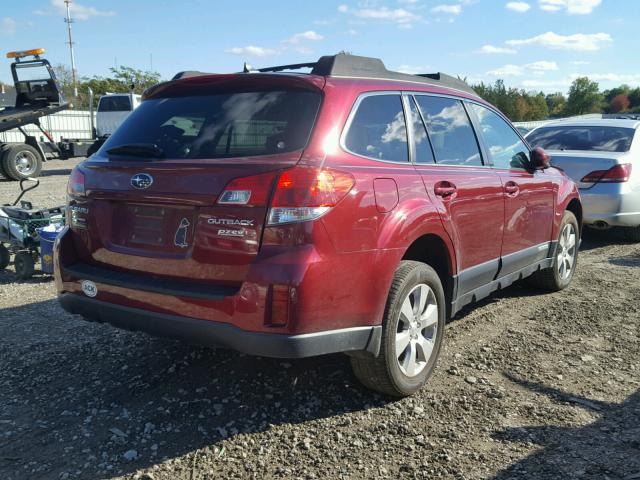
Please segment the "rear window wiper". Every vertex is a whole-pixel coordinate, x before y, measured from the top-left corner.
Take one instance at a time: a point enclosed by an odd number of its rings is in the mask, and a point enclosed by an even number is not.
[[[110,155],[114,155],[131,156],[147,158],[164,158],[164,151],[155,144],[147,143],[136,143],[134,144],[126,144],[113,147],[107,150],[106,153]]]

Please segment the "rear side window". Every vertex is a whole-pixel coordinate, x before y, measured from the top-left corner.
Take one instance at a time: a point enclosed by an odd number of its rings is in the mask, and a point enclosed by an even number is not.
[[[246,157],[292,152],[304,148],[308,141],[321,101],[321,94],[317,92],[289,91],[262,91],[258,92],[224,93],[199,96],[160,98],[147,100],[141,103],[101,148],[101,153],[117,146],[133,144],[151,144],[159,147],[167,158],[179,159],[184,158],[196,159]]]
[[[359,104],[349,127],[345,140],[345,147],[352,153],[381,160],[399,162],[408,162],[408,148],[407,133],[401,97],[395,94],[387,95],[373,95],[364,97]]]
[[[101,112],[113,112],[132,111],[131,98],[127,96],[111,96],[109,97],[102,97],[99,102],[98,111]]]
[[[487,108],[476,104],[471,103],[467,106],[475,113],[479,123],[482,137],[488,150],[488,153],[494,166],[501,169],[509,169],[518,168],[523,169],[528,166],[529,158],[528,148],[521,139],[509,125],[499,115]]]
[[[626,152],[630,149],[635,130],[630,128],[603,126],[554,126],[552,127],[541,127],[530,133],[526,138],[530,145],[550,150],[586,150],[612,152]]]
[[[415,162],[421,164],[434,164],[434,158],[428,137],[426,129],[414,100],[413,98],[409,98],[410,112],[411,119],[410,123],[412,127],[413,140],[415,151]]]
[[[461,101],[448,98],[417,95],[416,99],[424,119],[438,164],[473,166],[481,166],[482,162],[478,144],[470,121]]]

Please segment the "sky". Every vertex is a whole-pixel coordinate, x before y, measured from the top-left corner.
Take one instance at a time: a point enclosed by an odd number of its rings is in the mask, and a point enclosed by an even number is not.
[[[602,89],[622,84],[640,85],[640,28],[640,0],[336,0],[305,1],[285,0],[73,0],[71,6],[78,76],[108,76],[110,67],[117,65],[156,70],[166,79],[185,69],[220,73],[238,71],[246,61],[255,67],[314,61],[322,55],[346,51],[354,54],[381,58],[389,69],[413,73],[443,72],[463,77],[472,82],[503,79],[508,86],[548,92],[566,91],[574,78],[585,75],[599,82]],[[10,82],[9,61],[3,55],[8,51],[44,47],[50,63],[70,65],[63,0],[0,0],[0,81]]]

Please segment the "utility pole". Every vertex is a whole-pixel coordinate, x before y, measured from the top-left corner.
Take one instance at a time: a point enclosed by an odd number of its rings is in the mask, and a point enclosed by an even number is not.
[[[72,80],[74,92],[74,98],[75,96],[77,99],[78,93],[76,75],[76,70],[74,52],[74,43],[72,39],[72,26],[73,20],[70,14],[70,5],[72,2],[72,0],[63,0],[66,5],[66,18],[63,20],[67,23],[68,37],[68,43],[70,51],[71,65]]]

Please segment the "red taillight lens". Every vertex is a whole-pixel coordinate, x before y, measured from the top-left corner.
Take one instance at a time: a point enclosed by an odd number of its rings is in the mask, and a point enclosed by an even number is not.
[[[582,178],[581,182],[586,183],[596,183],[600,182],[607,183],[620,183],[627,182],[631,176],[632,164],[621,164],[613,167],[608,170],[599,170],[591,172]]]
[[[269,213],[268,224],[278,224],[309,220],[319,217],[334,206],[350,191],[354,184],[354,178],[348,173],[326,168],[297,167],[282,173],[279,177]]]
[[[72,171],[69,178],[68,182],[67,191],[69,195],[76,196],[85,196],[85,177],[83,172],[76,167]]]
[[[275,177],[275,173],[268,173],[247,177],[237,178],[229,182],[217,200],[217,204],[230,205],[257,206],[265,206],[270,195]]]

